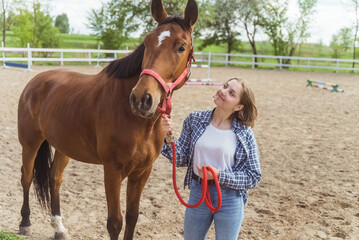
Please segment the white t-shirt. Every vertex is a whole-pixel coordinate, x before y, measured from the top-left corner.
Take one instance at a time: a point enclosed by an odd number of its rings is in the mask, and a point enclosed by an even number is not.
[[[231,169],[234,164],[234,158],[236,147],[236,137],[235,133],[231,130],[222,130],[215,127],[210,123],[203,134],[198,140],[195,146],[193,161],[194,173],[199,176],[196,165],[197,163],[201,166],[211,165],[221,171]]]

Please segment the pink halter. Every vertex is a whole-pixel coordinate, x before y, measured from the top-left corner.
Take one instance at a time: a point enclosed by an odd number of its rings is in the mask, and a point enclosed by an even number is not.
[[[165,99],[164,99],[162,104],[162,108],[158,106],[158,108],[159,112],[163,115],[170,115],[172,106],[171,103],[171,95],[174,88],[186,77],[186,81],[190,77],[191,71],[191,67],[192,59],[195,63],[194,55],[193,57],[194,51],[194,47],[192,44],[192,47],[190,51],[188,59],[187,66],[180,76],[172,83],[166,83],[163,79],[158,73],[151,69],[143,69],[140,75],[140,77],[145,74],[153,76],[162,86],[165,91],[166,95]]]

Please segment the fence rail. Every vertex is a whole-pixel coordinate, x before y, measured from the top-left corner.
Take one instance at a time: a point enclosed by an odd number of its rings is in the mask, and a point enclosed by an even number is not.
[[[210,62],[215,63],[225,64],[226,67],[230,64],[235,65],[249,65],[254,69],[256,65],[259,66],[267,66],[278,67],[279,69],[288,68],[305,68],[308,72],[311,69],[325,69],[334,70],[338,73],[339,70],[355,71],[359,71],[359,64],[359,60],[345,59],[318,58],[308,57],[300,57],[280,56],[260,55],[238,54],[211,53],[211,57]],[[353,68],[347,64],[352,65],[353,61],[358,67]],[[285,63],[285,60],[290,60],[291,63]],[[300,64],[295,64],[296,60]],[[200,53],[206,55],[209,53]],[[228,60],[233,58],[237,60]],[[342,66],[342,64],[346,64],[347,66]],[[307,64],[302,64],[303,61]],[[257,62],[254,60],[257,59]]]
[[[236,54],[215,53],[207,52],[196,52],[195,57],[197,62],[206,63],[209,67],[211,64],[220,65],[244,65],[253,67],[257,66],[272,67],[281,69],[286,68],[303,68],[308,70],[313,69],[321,69],[334,70],[338,73],[339,70],[354,71],[359,71],[359,67],[352,67],[353,62],[359,66],[359,60],[303,57],[278,56],[262,55]],[[6,66],[6,62],[27,62],[28,70],[33,64],[33,62],[59,62],[63,66],[65,62],[88,62],[89,64],[96,63],[98,67],[101,62],[108,62],[121,56],[133,52],[129,50],[101,50],[99,46],[98,49],[63,49],[41,48],[30,48],[29,43],[27,48],[19,48],[5,47],[2,43],[0,59],[4,66]],[[40,57],[41,53],[52,56]],[[103,55],[109,55],[110,53],[114,57],[103,57]],[[13,56],[7,57],[10,53]],[[37,58],[33,56],[38,55]]]

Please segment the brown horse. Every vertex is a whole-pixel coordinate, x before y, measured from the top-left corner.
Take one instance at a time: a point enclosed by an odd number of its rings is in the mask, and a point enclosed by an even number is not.
[[[49,71],[41,73],[32,79],[21,94],[18,111],[18,128],[19,140],[22,146],[22,169],[23,205],[21,211],[22,219],[19,230],[27,231],[30,224],[29,189],[33,178],[38,199],[42,205],[51,209],[51,223],[56,228],[56,237],[66,237],[66,230],[62,225],[59,194],[64,169],[71,158],[82,162],[103,165],[106,197],[108,209],[107,229],[111,239],[117,239],[121,230],[123,221],[120,209],[120,190],[122,181],[128,176],[127,190],[126,223],[124,239],[132,239],[139,212],[140,196],[151,171],[153,163],[159,154],[163,143],[164,135],[161,129],[161,115],[156,109],[167,98],[164,90],[152,75],[145,74],[140,76],[142,69],[149,69],[158,73],[166,83],[173,83],[185,71],[191,56],[193,26],[198,16],[198,9],[195,0],[188,0],[184,18],[176,15],[168,17],[161,0],[153,0],[151,7],[152,16],[159,24],[155,30],[146,35],[143,43],[129,56],[113,61],[97,75],[88,75],[66,71]],[[51,154],[51,146],[55,148],[53,161]],[[185,78],[175,89],[179,88],[185,83]]]

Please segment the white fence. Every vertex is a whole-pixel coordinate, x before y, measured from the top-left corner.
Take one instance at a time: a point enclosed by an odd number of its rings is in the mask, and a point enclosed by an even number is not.
[[[94,61],[98,67],[100,62],[109,62],[117,58],[117,55],[129,53],[133,51],[125,50],[101,50],[100,48],[96,49],[63,49],[41,48],[30,48],[28,43],[28,48],[14,48],[4,47],[3,44],[0,50],[2,53],[2,58],[0,58],[0,61],[2,61],[4,66],[6,66],[6,62],[27,62],[28,70],[33,64],[33,62],[59,62],[63,66],[65,62],[88,62],[90,66]],[[33,53],[47,53],[60,55],[55,57],[33,57],[36,55]],[[82,57],[68,57],[64,56],[64,53],[78,53]],[[101,56],[101,54],[109,54],[113,54],[113,57],[107,58]],[[8,57],[5,55],[9,53],[16,55],[22,55],[24,56]]]
[[[359,71],[359,60],[318,58],[302,57],[273,56],[265,55],[231,54],[204,52],[196,52],[195,54],[196,62],[206,63],[209,67],[214,64],[217,65],[245,65],[255,68],[255,66],[274,67],[281,69],[286,68],[303,68],[309,71],[312,69],[323,69],[334,70],[338,73],[339,70],[354,71]],[[29,71],[34,62],[59,62],[63,66],[65,62],[88,62],[89,64],[96,63],[98,67],[101,62],[108,62],[132,51],[126,50],[101,50],[100,47],[97,49],[62,49],[40,48],[30,48],[28,43],[28,48],[10,48],[2,46],[0,49],[1,54],[0,57],[0,61],[5,67],[7,62],[26,62]],[[40,55],[45,53],[51,55],[46,57],[35,57],[36,55]],[[107,58],[100,55],[113,54],[113,57]],[[352,68],[353,61],[358,67]],[[15,56],[8,57],[8,52]],[[77,54],[81,56],[72,57]],[[290,59],[290,63],[285,62]],[[73,56],[65,56],[65,54]],[[257,62],[254,61],[257,57]]]
[[[221,63],[226,65],[224,66],[228,66],[228,64],[237,65],[249,65],[254,69],[256,65],[259,66],[265,66],[278,67],[279,69],[288,68],[305,68],[308,72],[311,69],[329,69],[334,70],[338,73],[339,70],[355,71],[359,71],[359,60],[345,59],[318,58],[306,57],[299,57],[279,56],[259,55],[237,54],[211,53],[212,59],[209,61],[212,63]],[[354,61],[358,67],[353,67],[351,66]],[[216,57],[222,58],[224,60],[215,60]],[[285,60],[290,60],[290,63],[283,63],[287,61]],[[254,61],[257,57],[257,62]],[[206,52],[201,54],[207,54]],[[233,60],[234,57],[237,60]],[[231,59],[229,62],[229,57]],[[305,62],[305,64],[302,63]]]

